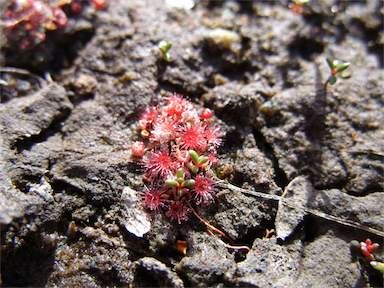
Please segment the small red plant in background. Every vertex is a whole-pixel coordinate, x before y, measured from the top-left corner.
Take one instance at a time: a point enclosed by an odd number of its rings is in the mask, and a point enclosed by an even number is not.
[[[148,147],[144,149],[144,142],[135,142],[132,146],[132,154],[136,157],[141,157],[140,161],[145,171],[143,179],[147,187],[144,192],[143,203],[146,208],[153,211],[163,211],[170,220],[180,222],[189,220],[189,214],[194,211],[192,206],[206,204],[212,200],[216,192],[214,181],[205,174],[216,161],[217,149],[222,142],[220,128],[213,126],[211,122],[213,111],[204,108],[200,116],[192,103],[178,94],[169,95],[165,105],[148,108],[141,116],[139,120],[139,127],[141,131],[141,135],[147,143]]]
[[[365,258],[370,264],[373,268],[382,272],[384,272],[384,263],[382,262],[375,261],[374,255],[372,253],[378,249],[380,244],[376,243],[372,243],[372,242],[368,237],[365,242],[358,242],[357,240],[353,240],[350,242],[350,246],[352,251],[360,251],[365,257]]]
[[[374,257],[372,253],[373,252],[379,247],[379,244],[377,243],[372,243],[372,242],[368,237],[365,242],[360,242],[360,249],[363,255],[365,256],[367,261],[370,262],[374,260]]]
[[[70,4],[71,11],[74,13],[78,13],[81,11],[82,7],[82,2],[86,2],[83,0],[63,0],[62,3],[66,2],[66,4]],[[106,0],[89,0],[88,2],[97,9],[100,10],[104,9],[106,5]]]
[[[305,11],[305,7],[304,6],[310,1],[308,0],[292,0],[292,2],[290,2],[288,6],[294,14],[304,14]]]
[[[139,141],[138,141],[134,143],[133,144],[131,148],[132,152],[132,154],[135,156],[142,156],[144,154],[145,150],[145,144],[143,142]]]
[[[77,13],[81,11],[82,5],[80,1],[76,0],[63,0],[59,1],[41,0],[11,0],[9,6],[5,12],[5,19],[2,19],[2,25],[6,28],[6,32],[9,38],[18,41],[21,49],[24,49],[34,44],[37,44],[45,40],[46,36],[46,30],[50,31],[65,27],[68,22],[67,16],[63,10],[64,6],[69,5],[72,12]],[[90,0],[88,1],[98,9],[103,9],[105,5],[105,0]]]

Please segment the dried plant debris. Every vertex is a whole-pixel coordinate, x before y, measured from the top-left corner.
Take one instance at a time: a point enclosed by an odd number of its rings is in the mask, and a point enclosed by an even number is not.
[[[134,190],[126,186],[123,190],[121,197],[121,200],[123,204],[122,215],[121,221],[125,228],[131,233],[137,236],[137,237],[141,237],[151,229],[151,225],[148,213],[146,213],[141,205],[141,198],[137,195],[138,193]]]
[[[384,203],[381,193],[373,193],[363,199],[345,194],[336,189],[332,189],[328,191],[317,191],[308,180],[305,176],[300,176],[291,181],[286,188],[282,196],[273,195],[240,188],[230,184],[220,183],[220,186],[260,198],[279,201],[279,207],[275,223],[278,237],[284,239],[290,235],[293,231],[302,221],[304,217],[308,213],[343,225],[372,233],[378,236],[384,237],[384,231],[382,231],[382,221],[383,213],[381,208]],[[369,210],[362,210],[360,206],[364,206],[373,207]]]

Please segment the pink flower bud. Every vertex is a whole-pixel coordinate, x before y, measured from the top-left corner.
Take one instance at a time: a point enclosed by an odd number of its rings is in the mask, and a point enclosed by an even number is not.
[[[212,118],[212,117],[214,113],[213,111],[207,108],[206,108],[202,111],[201,118],[202,119],[208,119]]]
[[[144,154],[145,150],[145,144],[143,142],[139,141],[135,142],[134,142],[131,148],[132,152],[133,155],[136,156],[142,156]]]

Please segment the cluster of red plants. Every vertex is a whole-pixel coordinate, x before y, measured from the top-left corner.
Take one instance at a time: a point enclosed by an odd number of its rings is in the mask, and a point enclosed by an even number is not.
[[[67,16],[63,10],[63,7],[69,5],[71,11],[75,13],[80,12],[82,5],[80,0],[66,0],[56,1],[52,5],[50,0],[11,0],[9,6],[5,12],[5,18],[2,22],[6,30],[8,37],[19,42],[20,48],[24,49],[45,40],[47,30],[55,30],[66,26],[68,22]],[[105,0],[90,0],[88,1],[98,9],[103,9],[105,5]]]
[[[141,157],[140,162],[145,170],[144,179],[146,186],[143,197],[144,206],[148,209],[155,212],[162,212],[173,221],[180,223],[189,219],[189,215],[192,211],[194,205],[206,204],[212,200],[216,190],[214,183],[208,175],[209,170],[217,161],[217,149],[222,143],[222,134],[219,128],[211,125],[212,111],[206,108],[199,114],[190,101],[177,94],[168,96],[166,105],[162,107],[158,106],[149,108],[140,116],[139,127],[141,131],[141,135],[148,143],[146,148],[144,142],[138,141],[132,145],[132,154],[136,157]]]

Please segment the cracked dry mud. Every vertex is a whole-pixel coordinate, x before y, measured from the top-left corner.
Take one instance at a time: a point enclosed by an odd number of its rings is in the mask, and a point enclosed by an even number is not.
[[[85,8],[69,29],[50,33],[46,41],[27,51],[15,51],[2,35],[1,65],[28,69],[32,74],[22,74],[1,69],[0,151],[1,286],[71,287],[152,286],[172,287],[201,286],[237,287],[379,287],[383,285],[383,276],[349,248],[349,241],[369,238],[383,246],[384,189],[384,136],[383,3],[379,1],[310,1],[306,15],[294,15],[287,7],[288,1],[249,1],[199,2],[189,10],[174,7],[162,1],[109,1],[104,12]],[[130,227],[137,225],[137,207],[121,197],[126,186],[138,192],[143,189],[142,173],[139,164],[131,159],[130,145],[140,139],[136,121],[141,111],[150,105],[162,103],[164,92],[187,95],[197,107],[208,107],[214,110],[217,122],[226,133],[225,142],[220,149],[220,181],[276,197],[287,194],[292,206],[282,208],[277,201],[246,195],[235,189],[221,188],[211,205],[197,211],[199,215],[234,239],[236,245],[248,245],[250,251],[228,249],[205,231],[205,226],[195,217],[179,226],[160,214],[150,216],[152,229],[141,238],[130,232]],[[323,84],[329,75],[326,56],[351,62],[347,76],[325,90]],[[340,224],[296,209],[302,207],[373,228],[374,233]],[[157,43],[163,39],[172,42],[170,63],[161,60]],[[188,248],[186,256],[176,251],[176,240],[187,240]],[[279,229],[279,234],[264,238],[265,229]],[[43,76],[48,71],[54,82],[48,82],[33,75]],[[375,253],[377,261],[384,261],[381,246]]]

